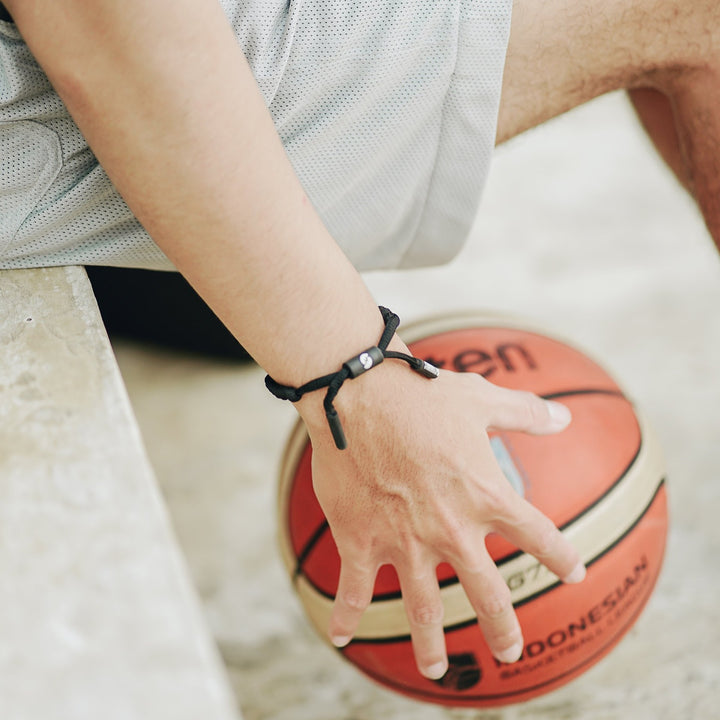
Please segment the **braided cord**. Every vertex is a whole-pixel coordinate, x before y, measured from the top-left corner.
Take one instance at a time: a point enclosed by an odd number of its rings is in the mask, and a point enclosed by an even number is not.
[[[276,398],[297,402],[306,394],[325,387],[328,388],[323,404],[327,420],[337,448],[341,450],[347,448],[347,442],[342,425],[333,403],[344,382],[349,379],[353,379],[383,362],[386,358],[404,360],[415,371],[429,379],[433,379],[439,376],[439,370],[428,362],[404,353],[386,350],[400,323],[399,317],[387,308],[379,307],[385,326],[378,344],[351,358],[343,364],[339,371],[316,378],[298,387],[294,387],[280,384],[267,374],[265,381],[266,387]]]

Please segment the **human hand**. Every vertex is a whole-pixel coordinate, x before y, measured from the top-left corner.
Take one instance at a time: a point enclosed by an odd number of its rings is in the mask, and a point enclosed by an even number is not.
[[[341,559],[340,579],[328,630],[333,643],[341,647],[350,641],[371,598],[378,567],[392,563],[399,577],[418,669],[429,678],[440,678],[448,668],[442,620],[443,610],[436,574],[437,564],[447,561],[454,569],[478,617],[479,625],[493,654],[501,661],[514,662],[522,654],[523,640],[508,589],[485,547],[485,535],[495,531],[530,554],[567,582],[581,581],[585,573],[577,553],[552,522],[515,492],[496,463],[487,434],[488,429],[520,430],[537,434],[557,432],[567,426],[571,415],[563,405],[545,402],[533,394],[496,387],[478,375],[441,372],[439,378],[429,383],[398,363],[386,362],[382,368],[344,385],[336,402],[348,435],[348,449],[338,452],[324,424],[305,412],[313,447],[313,480],[315,492],[331,528]]]

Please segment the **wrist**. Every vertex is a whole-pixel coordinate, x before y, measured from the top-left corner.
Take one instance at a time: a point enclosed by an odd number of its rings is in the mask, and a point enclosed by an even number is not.
[[[327,388],[322,401],[322,411],[336,447],[341,451],[348,446],[341,418],[335,405],[338,394],[348,380],[356,380],[371,371],[377,377],[380,366],[387,360],[405,362],[415,374],[426,379],[436,379],[439,374],[438,369],[423,360],[410,355],[404,343],[396,337],[395,333],[400,322],[399,317],[386,308],[380,307],[384,328],[377,345],[370,346],[360,353],[347,359],[337,371],[318,377],[300,386],[282,385],[268,375],[265,380],[266,385],[272,394],[281,399],[288,400],[298,404],[298,409],[312,435],[322,426],[320,411],[317,399],[313,402],[312,398],[319,390]],[[359,383],[354,382],[353,386],[359,390]],[[382,402],[382,395],[375,396]],[[350,393],[346,391],[345,395],[349,397]]]
[[[393,360],[383,360],[383,362],[372,368],[372,372],[363,373],[362,377],[356,377],[350,382],[344,383],[334,403],[339,413],[344,414],[352,412],[353,408],[364,403],[360,402],[367,394],[373,394],[383,387],[388,379],[392,378],[391,383],[396,381],[396,373],[407,374],[408,368]],[[331,439],[324,403],[327,389],[321,388],[315,391],[306,393],[295,404],[296,409],[302,418],[311,434],[322,435],[327,431],[327,435]],[[388,346],[388,350],[409,354],[409,350],[403,341],[395,334]],[[334,371],[339,371],[344,363],[340,363]],[[349,359],[356,359],[361,353]]]

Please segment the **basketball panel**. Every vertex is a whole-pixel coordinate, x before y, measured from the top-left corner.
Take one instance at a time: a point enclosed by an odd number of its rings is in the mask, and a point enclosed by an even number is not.
[[[584,582],[579,585],[561,585],[515,608],[526,640],[523,655],[517,663],[503,664],[493,658],[476,623],[470,622],[445,630],[450,664],[449,673],[440,681],[432,681],[418,675],[409,636],[381,641],[355,641],[342,650],[342,654],[371,678],[396,691],[430,702],[454,706],[493,707],[528,700],[563,685],[584,672],[610,652],[636,621],[651,594],[661,568],[665,545],[666,494],[663,486],[639,523],[621,542],[593,563]]]

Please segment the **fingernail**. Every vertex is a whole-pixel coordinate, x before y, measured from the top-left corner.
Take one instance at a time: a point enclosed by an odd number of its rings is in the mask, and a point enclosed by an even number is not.
[[[570,410],[564,405],[560,403],[552,401],[546,401],[546,405],[553,425],[558,430],[567,426],[570,422],[572,418]]]
[[[429,666],[424,669],[423,673],[427,678],[435,680],[439,679],[444,676],[447,671],[447,663],[443,661],[435,663]]]
[[[504,663],[512,663],[517,661],[521,657],[523,648],[522,643],[516,643],[516,644],[505,650],[494,654],[497,659]]]
[[[571,584],[580,582],[586,577],[586,569],[583,563],[579,562],[571,572],[561,580],[565,583]]]
[[[348,645],[352,638],[352,636],[337,635],[331,637],[331,641],[333,645],[339,648],[346,647],[344,646]]]

